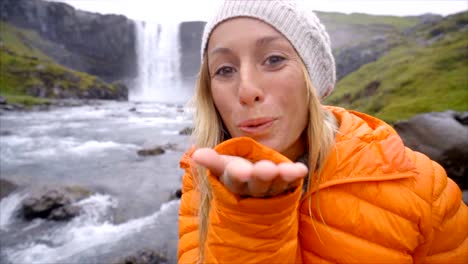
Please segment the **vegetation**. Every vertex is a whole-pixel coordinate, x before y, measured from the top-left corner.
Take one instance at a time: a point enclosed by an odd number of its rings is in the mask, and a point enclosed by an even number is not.
[[[449,16],[438,23],[421,28],[402,44],[395,47],[377,61],[364,65],[358,70],[344,77],[338,84],[333,94],[324,103],[337,105],[371,114],[391,123],[408,118],[416,114],[427,112],[449,110],[468,111],[468,41],[466,37],[468,25],[468,12]]]
[[[48,103],[47,98],[80,98],[97,94],[105,96],[110,96],[115,93],[118,89],[116,85],[109,85],[98,78],[88,74],[71,70],[58,64],[51,58],[42,52],[38,47],[44,47],[51,44],[39,36],[33,31],[18,28],[4,22],[0,22],[0,95],[6,98],[7,102],[12,103],[19,103],[27,106]]]

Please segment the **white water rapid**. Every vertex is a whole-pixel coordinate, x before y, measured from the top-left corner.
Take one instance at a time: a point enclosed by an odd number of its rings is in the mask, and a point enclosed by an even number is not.
[[[137,45],[138,75],[135,85],[130,92],[130,101],[175,102],[182,102],[188,99],[187,93],[184,89],[180,71],[180,55],[179,32],[179,24],[175,22],[164,22],[162,24],[150,21],[135,21],[137,37],[136,41]]]

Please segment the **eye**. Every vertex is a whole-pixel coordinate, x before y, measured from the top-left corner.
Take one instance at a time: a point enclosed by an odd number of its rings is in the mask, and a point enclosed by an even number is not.
[[[281,56],[277,55],[274,55],[270,56],[266,59],[265,64],[273,66],[279,65],[278,64],[285,60],[285,58]]]
[[[226,77],[232,75],[235,71],[236,70],[232,67],[228,66],[224,66],[220,68],[215,72],[215,75],[223,77]]]

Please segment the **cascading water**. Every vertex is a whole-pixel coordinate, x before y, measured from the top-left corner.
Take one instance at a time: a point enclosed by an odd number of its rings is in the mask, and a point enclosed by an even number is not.
[[[165,102],[184,101],[188,98],[184,91],[180,71],[180,49],[178,33],[179,29],[179,24],[175,22],[166,22],[162,24],[146,21],[136,21],[137,43],[138,75],[135,86],[130,93],[130,101],[142,101]]]

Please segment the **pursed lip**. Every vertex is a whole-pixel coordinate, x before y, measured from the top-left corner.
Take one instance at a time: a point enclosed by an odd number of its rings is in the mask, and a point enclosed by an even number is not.
[[[258,134],[263,132],[267,129],[272,126],[275,120],[277,120],[276,118],[270,117],[263,117],[261,118],[249,119],[241,122],[237,125],[241,131],[251,134]]]

